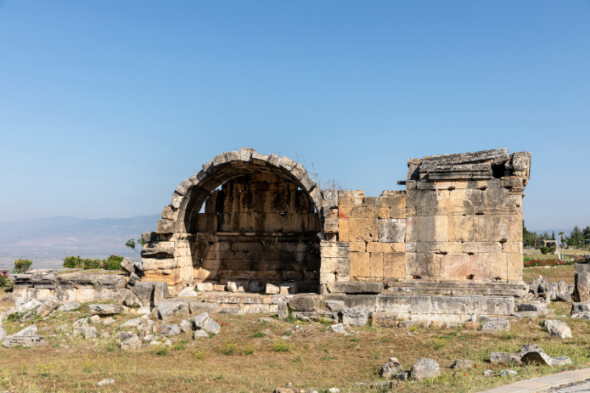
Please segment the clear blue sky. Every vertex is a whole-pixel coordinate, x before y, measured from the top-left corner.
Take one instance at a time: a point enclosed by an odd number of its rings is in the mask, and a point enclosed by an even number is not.
[[[0,1],[0,221],[64,215],[94,218],[160,214],[177,184],[218,153],[247,146],[264,153],[276,152],[294,158],[298,156],[323,180],[337,180],[349,189],[364,189],[368,195],[378,195],[384,189],[399,189],[395,181],[405,178],[408,158],[505,147],[512,151],[533,151],[532,176],[524,203],[525,217],[529,229],[564,228],[590,225],[590,1],[511,1],[210,1]]]

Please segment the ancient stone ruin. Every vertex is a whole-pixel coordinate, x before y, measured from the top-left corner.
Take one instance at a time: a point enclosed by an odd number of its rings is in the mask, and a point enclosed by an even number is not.
[[[508,154],[507,149],[409,159],[407,179],[397,182],[406,186],[406,191],[385,191],[378,197],[366,196],[363,191],[321,190],[301,164],[275,154],[267,155],[246,148],[218,155],[197,174],[183,181],[173,193],[171,204],[165,207],[155,232],[145,233],[141,267],[124,260],[125,273],[113,274],[65,270],[13,276],[18,295],[35,299],[56,298],[60,301],[80,302],[114,300],[149,312],[155,308],[162,314],[184,310],[191,312],[272,312],[284,316],[296,311],[298,318],[328,318],[348,324],[364,324],[371,318],[374,325],[393,326],[404,320],[421,321],[464,322],[476,316],[504,316],[515,312],[515,298],[525,300],[530,287],[522,281],[522,208],[523,192],[530,175],[530,152]]]

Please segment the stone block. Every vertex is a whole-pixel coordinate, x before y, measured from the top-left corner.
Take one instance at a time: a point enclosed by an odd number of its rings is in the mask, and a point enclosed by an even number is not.
[[[369,264],[370,253],[366,252],[350,252],[349,255],[351,266],[351,270],[350,275],[354,277],[370,277],[370,262]]]
[[[406,242],[405,247],[405,252],[408,253],[416,253],[417,251],[417,242]]]
[[[371,252],[369,257],[370,275],[371,278],[383,278],[384,269],[383,254],[382,252]]]
[[[507,267],[508,280],[513,281],[522,281],[523,277],[523,259],[521,253],[505,253],[506,257]]]
[[[522,254],[523,252],[523,246],[522,242],[505,242],[503,243],[502,244],[502,252],[507,253],[513,253]]]
[[[417,253],[413,254],[406,254],[406,276],[409,278],[436,278],[440,277],[440,260],[432,253]]]
[[[378,241],[382,243],[404,243],[406,239],[406,219],[379,219],[378,222]]]
[[[350,213],[349,218],[389,218],[390,212],[390,208],[385,208],[362,206],[359,206],[350,208]]]
[[[476,312],[474,305],[474,296],[437,296],[433,295],[431,298],[431,313],[438,314],[448,314],[471,315]]]
[[[508,280],[508,268],[506,258],[508,254],[500,253],[479,253],[471,256],[471,273],[475,279],[490,279],[495,281]]]
[[[372,315],[372,326],[375,327],[392,328],[397,326],[398,320],[397,314],[393,313],[385,312],[373,312]]]
[[[462,216],[461,214],[456,216],[449,216],[448,221],[449,241],[454,242],[470,242],[477,241],[478,237],[478,216],[474,215]]]
[[[387,278],[397,278],[401,279],[406,277],[406,259],[405,254],[401,253],[394,253],[387,252],[383,254],[383,276]]]
[[[365,307],[361,306],[356,306],[351,308],[345,307],[342,311],[342,320],[344,325],[361,326],[365,326],[369,321],[369,309]]]
[[[330,293],[362,294],[366,294],[371,293],[378,294],[384,291],[384,284],[381,282],[360,281],[356,282],[350,282],[332,283],[325,285]]]
[[[158,222],[156,232],[158,234],[163,234],[174,233],[176,225],[176,221],[164,219],[159,219]]]
[[[484,242],[507,242],[522,241],[522,228],[521,215],[478,215],[478,240]],[[520,233],[517,232],[520,227]]]
[[[370,242],[378,241],[379,234],[378,229],[378,218],[358,218],[354,219],[341,220],[341,226],[345,221],[347,225],[347,238],[341,238],[340,240],[346,241],[350,241],[359,242],[359,241]]]
[[[590,273],[575,273],[575,285],[573,295],[573,300],[576,302],[586,302],[590,301]],[[576,267],[580,264],[576,264]]]
[[[365,197],[364,191],[360,190],[346,190],[344,191],[339,191],[338,200],[339,206],[359,206],[363,204]]]
[[[350,250],[349,244],[345,242],[331,242],[323,241],[320,245],[320,251],[323,258],[344,258],[348,257]]]
[[[410,312],[413,314],[431,314],[431,296],[415,295],[410,298]]]
[[[439,254],[435,254],[435,261],[438,260],[440,264],[440,273],[443,278],[448,279],[467,279],[471,272],[471,258],[469,255],[461,253],[454,253],[445,255]]]
[[[363,242],[349,242],[350,251],[355,252],[364,252],[368,251],[367,248],[367,243]],[[369,243],[372,244],[382,244],[380,243]]]
[[[411,307],[411,301],[412,295],[406,294],[382,294],[377,296],[376,309],[379,312],[393,313],[397,314],[404,313],[410,313]]]
[[[288,304],[291,309],[295,311],[311,312],[316,310],[319,304],[319,298],[317,295],[313,295],[298,295],[289,300]]]
[[[500,319],[490,319],[483,322],[482,327],[482,331],[488,333],[495,333],[509,331],[510,329],[510,323],[508,320]]]
[[[369,252],[396,252],[401,253],[405,252],[405,243],[390,243],[373,242],[369,243],[361,243],[366,245],[366,251]],[[365,251],[365,250],[358,250],[361,251]]]

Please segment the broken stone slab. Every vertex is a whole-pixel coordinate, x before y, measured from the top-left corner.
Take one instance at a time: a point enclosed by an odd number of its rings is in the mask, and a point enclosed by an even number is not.
[[[177,296],[180,297],[197,297],[198,295],[193,288],[189,287],[186,288],[179,292]]]
[[[226,285],[226,288],[228,292],[235,293],[243,293],[247,292],[249,286],[249,282],[247,281],[228,281]]]
[[[60,302],[57,298],[53,297],[51,297],[45,301],[37,310],[37,315],[43,318],[47,317],[48,315],[60,306]]]
[[[510,315],[519,318],[538,318],[539,316],[538,312],[534,311],[525,311],[521,312],[516,312]]]
[[[66,302],[62,304],[58,307],[58,311],[69,312],[73,311],[77,311],[80,307],[81,306],[80,303],[73,301],[69,301],[71,302]]]
[[[395,358],[390,358],[388,362],[383,365],[380,370],[380,375],[384,378],[388,379],[392,379],[399,374],[404,372],[403,368],[399,361]]]
[[[508,320],[500,319],[491,319],[486,321],[485,321],[482,326],[482,331],[488,333],[494,333],[508,331],[510,330],[510,323]]]
[[[104,379],[97,383],[98,386],[104,386],[108,385],[116,383],[115,382],[115,380],[111,379]]]
[[[194,335],[194,339],[204,338],[208,338],[209,336],[207,332],[203,330],[197,330]]]
[[[173,337],[178,335],[182,332],[181,331],[180,327],[177,325],[171,325],[163,324],[161,330],[162,334],[167,336],[169,337]]]
[[[280,302],[278,305],[278,318],[281,320],[286,320],[289,316],[289,311],[287,302]]]
[[[192,330],[192,326],[190,322],[187,320],[182,320],[179,325],[181,331],[185,333],[187,333],[191,331]]]
[[[340,282],[330,283],[326,284],[326,287],[330,293],[362,294],[379,294],[384,291],[384,282],[362,282]]]
[[[452,165],[469,164],[490,162],[494,165],[507,162],[510,158],[510,156],[507,148],[503,148],[501,149],[497,149],[481,151],[471,153],[449,154],[443,155],[425,156],[422,160],[422,165]]]
[[[18,346],[27,347],[34,347],[39,346],[47,344],[43,336],[36,335],[18,336],[13,335],[3,338],[2,345],[7,348],[13,348]]]
[[[139,327],[144,324],[144,320],[141,318],[136,318],[127,321],[120,326],[121,329],[128,328],[132,328],[134,329]]]
[[[203,330],[208,333],[216,335],[220,331],[220,327],[218,323],[209,317],[207,313],[203,313],[193,318],[193,322],[197,330]]]
[[[590,320],[590,312],[583,312],[579,313],[571,314],[571,318],[574,319]]]
[[[100,323],[100,317],[98,315],[94,315],[88,319],[88,322],[91,324],[96,324]]]
[[[429,378],[437,378],[440,374],[440,365],[433,359],[424,358],[417,361],[412,367],[410,371],[410,375],[412,379],[419,381]]]
[[[516,376],[517,374],[517,372],[513,370],[501,370],[500,375],[502,377],[512,376]]]
[[[27,327],[12,335],[12,337],[29,336],[33,336],[37,335],[37,327],[34,323],[33,325]]]
[[[288,305],[292,310],[296,311],[311,312],[316,310],[319,304],[319,295],[308,294],[310,295],[298,295],[289,300]]]
[[[17,308],[12,310],[16,311],[12,314],[23,314],[29,311],[34,311],[38,309],[38,308],[42,306],[41,302],[35,299],[31,299],[20,306],[15,307]]]
[[[196,289],[201,292],[212,292],[213,290],[213,283],[197,283],[196,285]]]
[[[338,323],[340,324],[334,324],[330,326],[330,328],[333,332],[338,333],[346,333],[346,331],[343,325],[344,324]]]
[[[528,303],[522,303],[516,304],[517,311],[520,312],[524,312],[531,311],[536,312],[541,315],[544,315],[548,313],[548,311],[546,303],[535,302],[532,302]]]
[[[474,365],[473,361],[469,360],[460,359],[456,359],[452,365],[449,367],[452,369],[471,369],[475,366]]]
[[[504,352],[491,352],[489,355],[491,364],[507,364],[513,362],[519,363],[520,361],[521,355],[519,354],[510,354],[510,355]]]
[[[590,301],[590,273],[586,272],[582,273],[575,272],[575,285],[573,294],[573,298],[575,302],[586,302]],[[576,270],[580,270],[577,267]]]
[[[360,326],[364,326],[368,324],[369,318],[369,309],[365,307],[361,306],[355,306],[350,308],[346,307],[342,310],[342,320],[344,325]]]
[[[181,299],[164,299],[158,306],[158,314],[161,320],[165,320],[173,315],[181,313],[188,314],[189,309],[188,305],[188,301]]]
[[[345,305],[344,301],[332,300],[328,300],[324,302],[326,306],[330,311],[338,313],[342,311],[344,309]]]
[[[89,310],[91,314],[96,315],[113,315],[120,314],[125,312],[125,307],[120,305],[108,304],[93,304],[89,306]]]
[[[133,350],[140,349],[141,347],[141,339],[136,335],[135,335],[121,342],[121,349],[124,350]]]
[[[551,358],[551,366],[554,367],[558,367],[572,364],[572,362],[570,358],[566,356],[560,356],[562,357],[557,357]]]
[[[564,338],[571,338],[572,336],[571,330],[564,321],[552,320],[545,320],[544,325],[547,330],[550,334],[552,336],[558,337],[563,339]]]
[[[130,258],[124,258],[122,262],[121,263],[121,268],[128,272],[130,274],[135,273],[135,264],[132,262]]]
[[[584,313],[585,312],[590,312],[590,302],[576,302],[572,304],[571,313],[571,315]]]
[[[211,313],[209,314],[216,313],[221,310],[221,305],[217,303],[201,302],[193,302],[189,303],[189,308],[190,314],[200,314],[204,312]]]

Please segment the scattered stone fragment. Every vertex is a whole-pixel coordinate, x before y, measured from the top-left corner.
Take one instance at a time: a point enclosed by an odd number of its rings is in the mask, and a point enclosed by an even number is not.
[[[273,323],[275,320],[273,318],[269,318],[263,317],[258,319],[260,320],[258,321],[268,323]]]
[[[208,333],[203,330],[197,330],[194,335],[194,339],[203,338],[205,338],[209,337]]]
[[[517,312],[530,311],[536,312],[540,315],[544,315],[548,313],[548,311],[546,303],[536,302],[530,302],[528,303],[522,303],[516,304]]]
[[[510,330],[510,323],[508,320],[500,319],[492,319],[484,322],[483,323],[482,327],[482,331],[488,333],[494,333],[508,331]]]
[[[327,390],[329,391],[327,392],[332,393],[338,393],[341,391],[338,388],[334,387],[331,388]]]
[[[105,379],[101,381],[96,385],[101,386],[103,386],[113,384],[116,382],[112,379]]]
[[[134,334],[129,332],[123,331],[122,331],[118,333],[118,338],[120,341],[124,341],[134,336]]]
[[[187,333],[191,331],[192,330],[192,326],[190,322],[188,320],[184,320],[180,322],[179,326],[181,331],[185,333]]]
[[[111,317],[108,317],[102,320],[102,324],[105,326],[108,326],[113,324],[117,321],[115,319]]]
[[[166,299],[158,304],[158,314],[160,319],[164,320],[176,314],[181,313],[188,313],[188,301],[181,299]]]
[[[2,340],[2,345],[7,348],[12,348],[17,346],[28,347],[34,347],[39,346],[47,344],[43,336],[36,335],[18,336],[13,335],[5,337],[3,341]]]
[[[179,335],[181,332],[181,328],[177,325],[171,325],[163,324],[161,330],[162,334],[167,335],[165,336],[173,337]]]
[[[562,356],[560,357],[551,358],[551,365],[552,367],[556,367],[573,364],[570,358],[566,356]]]
[[[489,356],[490,356],[490,363],[493,364],[502,364],[507,363],[509,362],[509,358],[507,353],[503,352],[491,352]]]
[[[88,327],[88,318],[83,318],[79,319],[73,323],[73,328]]]
[[[512,376],[516,376],[517,374],[517,372],[513,370],[501,370],[500,375],[502,377]]]
[[[121,305],[107,304],[93,304],[88,306],[91,314],[96,315],[109,315],[120,314],[124,312],[125,308]]]
[[[572,336],[571,330],[564,321],[550,320],[545,320],[544,325],[547,330],[550,334],[552,336],[558,337],[563,339],[564,338],[571,338]]]
[[[346,331],[343,325],[344,324],[338,323],[340,324],[334,324],[330,326],[330,328],[333,332],[338,333],[346,333]]]
[[[178,293],[178,297],[196,297],[199,295],[195,292],[194,288],[188,287]]]
[[[141,348],[141,342],[140,338],[136,335],[135,335],[120,343],[122,344],[121,345],[121,349],[126,350],[133,350]]]
[[[144,324],[144,320],[140,318],[136,318],[127,321],[121,325],[121,328],[137,328],[143,324]]]
[[[219,332],[220,328],[219,324],[215,321],[209,318],[208,313],[203,313],[193,318],[193,322],[197,330],[201,329],[208,333],[216,335]]]
[[[412,367],[410,373],[412,379],[419,381],[429,378],[436,378],[440,373],[440,368],[439,363],[432,359],[424,358],[417,361]]]
[[[278,318],[282,320],[286,320],[287,319],[289,315],[289,311],[288,306],[286,302],[280,302],[278,305]]]
[[[131,273],[135,273],[135,264],[132,262],[130,258],[124,258],[122,262],[121,263],[121,268],[131,274]]]
[[[494,371],[492,370],[488,370],[484,371],[483,375],[487,377],[492,376],[494,375]]]
[[[43,318],[47,317],[50,313],[57,309],[60,305],[60,301],[56,298],[55,297],[51,297],[45,301],[37,310],[37,315]]]
[[[82,328],[85,330],[82,332],[85,339],[95,338],[98,337],[98,333],[97,329],[93,327],[88,327],[90,328]]]
[[[100,323],[100,317],[98,315],[94,315],[88,319],[88,322],[91,324],[96,324]]]
[[[81,306],[80,303],[73,301],[69,302],[66,302],[62,304],[58,307],[58,311],[69,312],[78,310],[80,307]]]
[[[471,369],[475,366],[471,360],[468,360],[456,359],[452,365],[449,367],[452,369]]]
[[[344,325],[360,326],[364,326],[368,323],[369,319],[369,309],[365,307],[361,306],[355,306],[350,308],[346,307],[342,310],[342,316],[343,314],[342,320]]]
[[[20,336],[33,336],[37,335],[37,326],[34,324],[30,326],[21,330],[18,332],[12,335],[13,337]]]
[[[397,326],[400,328],[408,328],[412,326],[414,326],[415,322],[411,320],[406,320],[404,321],[400,321]]]
[[[388,379],[392,379],[404,371],[403,368],[400,363],[396,358],[390,358],[388,362],[383,365],[380,370],[380,375],[384,378]]]

